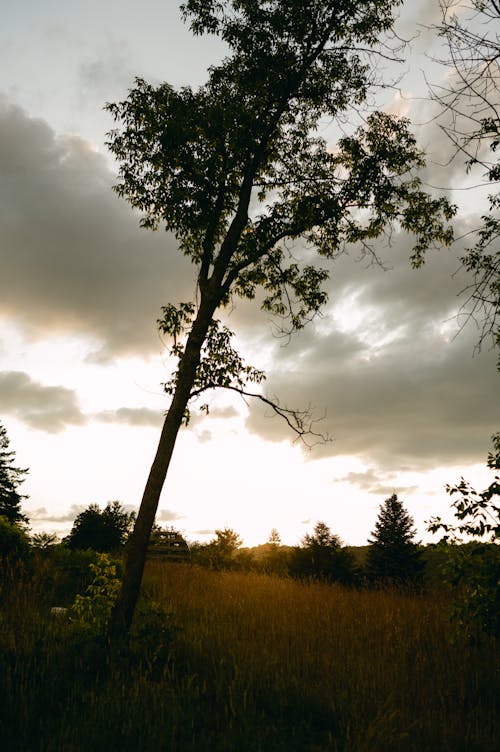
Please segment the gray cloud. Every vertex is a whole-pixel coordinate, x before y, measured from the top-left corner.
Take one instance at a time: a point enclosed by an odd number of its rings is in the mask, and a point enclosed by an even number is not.
[[[51,433],[57,433],[63,430],[69,425],[82,425],[86,422],[86,418],[80,410],[76,393],[72,390],[59,386],[45,386],[33,380],[27,373],[19,371],[2,371],[0,375],[0,410],[5,414],[11,415],[22,421],[33,428]]]
[[[163,417],[163,412],[144,407],[142,408],[134,408],[122,407],[115,410],[104,411],[96,414],[93,417],[103,422],[110,423],[120,423],[135,426],[148,426],[157,427],[161,424]]]
[[[170,522],[185,518],[185,515],[181,515],[171,510],[165,509],[160,509],[156,517],[157,520],[163,521]]]
[[[30,522],[40,522],[63,523],[72,523],[78,515],[86,509],[88,505],[72,504],[68,512],[62,515],[56,515],[49,513],[45,507],[41,507],[31,511],[28,514]]]
[[[157,352],[160,348],[155,325],[162,304],[169,300],[190,299],[194,287],[188,261],[178,253],[174,239],[169,234],[145,232],[138,227],[139,216],[111,191],[114,178],[103,157],[94,151],[86,141],[76,137],[57,137],[46,122],[29,117],[24,111],[0,98],[0,238],[0,315],[25,328],[31,336],[40,337],[56,332],[86,335],[100,342],[100,357],[110,357],[115,354]]]
[[[391,473],[382,473],[373,467],[364,472],[350,472],[344,477],[338,479],[339,482],[345,482],[356,485],[360,488],[374,495],[378,495],[389,496],[395,493],[400,494],[406,494],[411,493],[416,490],[417,486],[403,486],[387,483],[387,480],[395,476]]]
[[[393,269],[385,272],[376,267],[362,270],[344,257],[335,267],[330,286],[330,295],[333,305],[330,318],[294,337],[286,349],[275,345],[273,367],[269,374],[266,389],[269,394],[277,394],[288,407],[302,407],[314,402],[319,414],[327,411],[323,429],[334,437],[334,442],[316,449],[313,456],[356,454],[388,471],[409,467],[430,467],[453,462],[482,462],[488,449],[489,437],[498,426],[500,412],[497,399],[498,383],[494,353],[486,351],[472,358],[478,334],[471,322],[459,333],[455,316],[459,305],[458,293],[466,281],[464,276],[452,276],[459,264],[456,255],[445,251],[430,254],[426,266],[418,272],[409,269],[406,238],[394,238],[394,248],[385,254]],[[277,442],[290,435],[285,425],[277,418],[269,419],[258,403],[252,403],[247,422],[248,429]],[[351,323],[340,318],[342,302],[349,300]],[[385,493],[388,483],[381,485]]]

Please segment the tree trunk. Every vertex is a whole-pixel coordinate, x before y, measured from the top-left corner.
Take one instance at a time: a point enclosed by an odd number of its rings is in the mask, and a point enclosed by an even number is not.
[[[192,326],[183,355],[179,363],[177,383],[170,407],[164,422],[157,450],[148,478],[134,528],[127,547],[122,585],[111,618],[109,630],[112,637],[120,637],[126,635],[132,623],[136,605],[139,595],[151,530],[154,523],[159,501],[180,427],[185,413],[200,360],[201,350],[211,321],[219,302],[219,297],[212,295],[201,301],[197,316]]]

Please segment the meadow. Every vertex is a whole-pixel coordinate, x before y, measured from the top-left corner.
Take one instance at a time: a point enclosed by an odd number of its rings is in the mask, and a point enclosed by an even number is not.
[[[3,577],[0,623],[0,736],[4,752],[81,752],[85,750],[267,752],[491,752],[497,749],[496,700],[498,685],[496,643],[491,637],[474,644],[457,634],[449,620],[449,602],[439,593],[414,594],[393,590],[359,590],[313,582],[300,582],[252,572],[216,572],[191,565],[152,561],[147,564],[144,601],[157,620],[139,628],[132,649],[108,644],[105,638],[80,632],[71,623],[52,617],[46,579],[38,575]]]

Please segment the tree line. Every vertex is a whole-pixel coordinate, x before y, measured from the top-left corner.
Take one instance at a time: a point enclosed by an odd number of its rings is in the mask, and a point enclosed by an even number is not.
[[[424,547],[417,542],[413,519],[395,493],[380,505],[378,516],[366,547],[349,547],[322,521],[318,521],[311,532],[305,535],[297,546],[283,545],[278,531],[273,529],[266,544],[250,549],[242,548],[242,538],[231,528],[218,529],[208,543],[193,542],[186,549],[186,562],[220,571],[254,570],[273,575],[335,583],[350,587],[369,586],[393,586],[420,589],[429,581],[429,570],[438,570],[444,586],[456,591],[455,613],[465,626],[472,624],[497,633],[500,629],[500,546],[500,508],[495,501],[500,492],[500,434],[493,436],[493,450],[488,454],[487,465],[495,474],[493,481],[484,491],[478,492],[463,479],[458,485],[446,487],[453,499],[456,524],[445,523],[438,517],[429,521],[429,531],[444,533],[441,543]],[[81,577],[92,558],[92,553],[111,553],[120,563],[126,553],[136,516],[117,501],[110,502],[102,509],[96,504],[91,504],[76,516],[70,533],[60,543],[54,535],[41,534],[29,535],[29,520],[20,508],[25,497],[19,489],[28,471],[15,465],[15,453],[10,450],[6,429],[0,423],[0,565],[17,560],[28,563],[34,551],[50,554],[63,566],[73,570]],[[164,531],[156,524],[152,530],[151,545]],[[432,558],[438,552],[437,563]]]

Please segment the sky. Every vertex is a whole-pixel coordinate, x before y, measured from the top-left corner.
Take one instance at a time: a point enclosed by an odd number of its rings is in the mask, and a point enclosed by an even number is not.
[[[197,86],[205,82],[208,66],[220,61],[225,51],[217,39],[191,36],[174,0],[107,0],[106,4],[95,0],[1,0],[0,63],[0,420],[6,428],[19,465],[29,468],[23,508],[34,530],[67,534],[76,515],[89,504],[118,500],[128,508],[138,508],[168,402],[161,385],[170,376],[165,344],[155,326],[164,304],[193,298],[195,271],[179,252],[172,235],[140,229],[137,214],[112,191],[117,169],[105,147],[106,133],[114,126],[103,104],[124,98],[136,75],[154,83]],[[390,248],[377,248],[384,268],[361,259],[356,249],[333,264],[324,313],[287,343],[276,337],[271,320],[252,302],[238,303],[227,318],[243,354],[253,366],[267,370],[264,393],[294,407],[312,406],[332,441],[309,448],[297,444],[284,423],[270,416],[259,403],[248,404],[222,393],[213,397],[209,417],[194,410],[190,426],[181,431],[159,506],[157,522],[179,528],[189,540],[209,541],[217,528],[233,527],[249,546],[265,542],[275,527],[286,544],[294,545],[321,519],[349,545],[365,545],[384,499],[397,492],[414,519],[419,540],[430,540],[425,521],[437,514],[450,518],[450,499],[444,488],[464,476],[482,488],[490,481],[485,465],[491,435],[499,426],[498,375],[488,342],[477,352],[478,327],[461,312],[468,278],[458,262],[467,240],[457,240],[450,248],[430,251],[423,269],[410,269],[408,240],[396,235]],[[428,97],[426,80],[439,83],[449,72],[431,60],[444,52],[429,26],[440,19],[435,0],[420,0],[404,4],[397,28],[403,37],[414,39],[403,63],[387,66],[386,76],[399,84],[379,94],[379,107],[411,118],[415,134],[428,156],[422,179],[459,206],[454,228],[458,238],[477,227],[487,190],[466,188],[482,176],[466,174],[460,159],[448,164],[450,149]]]

